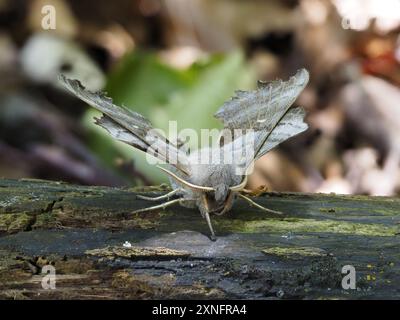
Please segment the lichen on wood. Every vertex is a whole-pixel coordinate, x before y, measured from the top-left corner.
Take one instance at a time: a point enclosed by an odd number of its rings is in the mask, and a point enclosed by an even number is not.
[[[175,250],[163,247],[134,247],[108,246],[108,247],[90,250],[87,250],[85,253],[89,255],[100,257],[104,257],[114,259],[119,257],[133,260],[146,259],[153,259],[158,260],[163,259],[184,258],[188,258],[190,255],[190,253],[186,251]]]

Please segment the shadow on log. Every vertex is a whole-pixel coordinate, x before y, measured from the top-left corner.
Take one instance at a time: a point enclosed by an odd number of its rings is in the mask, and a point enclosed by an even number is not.
[[[198,211],[177,206],[158,212],[131,214],[134,210],[148,206],[149,202],[137,198],[138,193],[156,197],[167,190],[163,187],[154,187],[127,189],[79,186],[39,180],[0,180],[0,298],[21,299],[153,299],[175,298],[190,299],[224,298],[255,299],[400,299],[399,248],[400,199],[384,197],[348,196],[290,193],[268,193],[258,198],[257,202],[269,208],[283,212],[282,217],[260,211],[239,200],[235,203],[234,210],[224,217],[212,217],[218,238],[216,242],[209,241],[207,226]],[[342,289],[342,269],[346,264],[355,267],[356,289]],[[54,266],[56,273],[56,289],[44,289],[42,268],[47,265]]]

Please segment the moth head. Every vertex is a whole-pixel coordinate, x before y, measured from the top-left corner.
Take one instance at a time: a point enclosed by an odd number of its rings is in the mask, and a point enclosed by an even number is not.
[[[217,215],[221,215],[227,211],[231,208],[232,204],[231,192],[228,187],[221,184],[221,186],[216,188],[216,192],[203,192],[200,199],[199,205],[200,211],[204,210],[209,213],[212,213]]]
[[[199,198],[200,202],[198,203],[200,210],[206,212],[211,213],[220,214],[226,211],[228,199],[230,199],[230,194],[232,193],[228,185],[221,183],[213,187],[203,186],[194,184],[183,179],[172,172],[162,167],[158,166],[160,169],[166,173],[173,179],[186,188],[196,191],[200,194]]]

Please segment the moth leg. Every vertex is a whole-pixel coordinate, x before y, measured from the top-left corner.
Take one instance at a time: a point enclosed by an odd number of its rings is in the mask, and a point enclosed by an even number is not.
[[[210,239],[212,240],[210,241],[216,241],[216,238],[215,233],[213,229],[209,213],[209,208],[205,193],[203,193],[201,198],[203,202],[205,208],[200,210],[202,215],[206,220],[211,233]]]
[[[215,232],[214,232],[210,217],[209,212],[205,212],[205,214],[204,215],[206,220],[211,233],[210,239],[213,241],[217,241],[216,240]]]
[[[169,199],[170,197],[174,195],[178,192],[182,190],[178,188],[164,195],[156,197],[150,197],[139,195],[137,195],[137,198],[145,200],[153,201],[157,201],[165,199]]]
[[[132,214],[146,212],[155,210],[160,209],[164,210],[166,208],[177,203],[185,202],[186,201],[190,201],[190,199],[185,199],[179,198],[169,201],[168,201],[159,205],[154,206],[146,208],[136,210],[132,212]]]
[[[262,206],[258,204],[248,197],[243,195],[239,193],[238,192],[238,196],[242,198],[248,202],[252,205],[264,211],[276,214],[282,214],[282,212],[269,209]]]

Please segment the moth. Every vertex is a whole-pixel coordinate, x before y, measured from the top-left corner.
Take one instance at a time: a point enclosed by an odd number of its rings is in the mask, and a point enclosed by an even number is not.
[[[114,138],[165,161],[165,166],[157,166],[168,175],[173,191],[155,198],[141,196],[140,198],[151,201],[166,201],[157,205],[135,211],[140,212],[162,209],[178,203],[183,206],[193,208],[197,207],[208,225],[212,240],[216,239],[209,214],[221,215],[226,214],[231,209],[236,198],[241,198],[260,209],[276,214],[281,213],[259,205],[246,195],[250,192],[245,188],[251,167],[255,161],[282,142],[306,130],[309,126],[304,122],[305,112],[302,107],[290,107],[308,83],[309,77],[307,70],[301,69],[287,81],[278,80],[270,82],[258,81],[257,89],[252,91],[236,91],[234,96],[222,105],[215,114],[216,118],[222,121],[224,128],[218,145],[199,149],[189,152],[177,142],[172,142],[155,130],[149,120],[132,110],[113,104],[112,99],[99,92],[92,92],[85,89],[78,80],[71,80],[60,74],[59,79],[63,86],[70,92],[102,113],[102,117],[94,120],[96,124],[104,128]],[[217,155],[224,154],[228,151],[232,153],[231,162],[203,163],[198,161],[199,157],[211,158]]]

